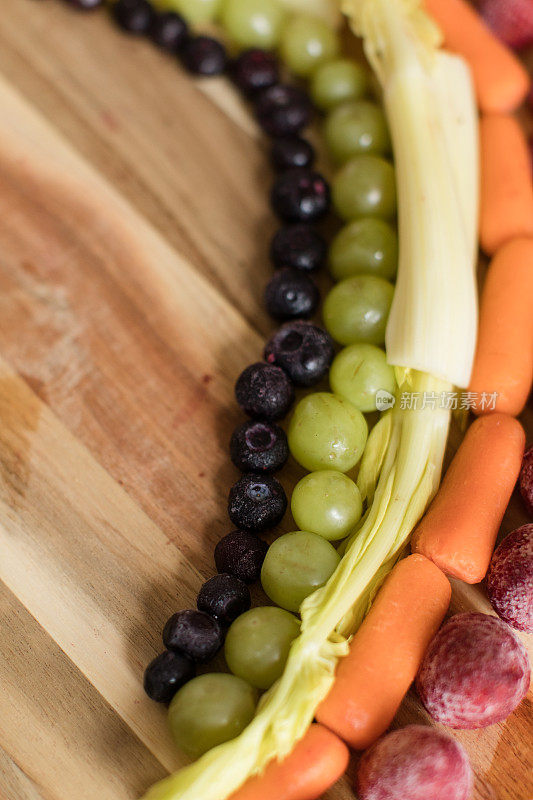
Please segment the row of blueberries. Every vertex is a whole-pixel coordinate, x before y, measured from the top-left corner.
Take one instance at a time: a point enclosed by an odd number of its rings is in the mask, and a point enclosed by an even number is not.
[[[165,650],[148,665],[144,679],[145,692],[153,699],[167,704],[178,689],[196,674],[196,665],[209,662],[221,649],[228,626],[252,605],[248,585],[258,580],[268,544],[256,535],[277,526],[287,509],[287,499],[281,484],[270,474],[282,468],[289,455],[286,433],[275,421],[286,415],[294,400],[294,386],[313,386],[326,375],[334,354],[333,342],[325,331],[306,320],[318,310],[319,290],[309,276],[324,264],[327,252],[326,241],[312,225],[324,217],[330,208],[330,190],[325,178],[313,169],[315,153],[311,143],[299,135],[312,119],[314,109],[306,91],[283,82],[277,57],[260,49],[246,50],[231,61],[222,43],[209,36],[192,34],[183,16],[173,12],[157,13],[147,0],[116,0],[111,12],[119,27],[130,34],[149,36],[162,50],[178,56],[185,69],[197,76],[211,76],[226,73],[252,105],[258,124],[270,138],[270,161],[277,174],[271,193],[271,206],[283,224],[272,239],[269,257],[277,270],[265,290],[264,303],[271,317],[285,322],[266,345],[263,360],[244,369],[236,384],[237,401],[250,420],[240,425],[231,436],[230,453],[234,465],[244,473],[230,490],[228,509],[230,520],[238,528],[221,539],[215,549],[215,565],[219,573],[202,585],[197,598],[197,609],[182,610],[168,619],[162,635]],[[88,10],[101,5],[103,0],[66,0],[72,5]]]

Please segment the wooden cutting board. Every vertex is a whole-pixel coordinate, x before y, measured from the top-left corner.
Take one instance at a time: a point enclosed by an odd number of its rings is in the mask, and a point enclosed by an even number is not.
[[[227,440],[240,415],[233,400],[233,381],[245,365],[258,359],[271,326],[261,307],[261,291],[271,272],[265,253],[274,224],[267,202],[270,175],[262,142],[248,113],[224,80],[194,81],[149,44],[117,33],[103,13],[80,15],[58,1],[2,0],[0,32],[0,799],[14,800],[133,800],[158,778],[182,763],[167,734],[164,709],[145,698],[141,685],[144,666],[161,649],[160,630],[171,612],[192,605],[200,583],[213,573],[212,547],[229,528],[225,496],[236,475],[227,455]],[[460,735],[476,770],[475,800],[530,800],[533,796],[531,702],[529,698],[504,724]],[[454,584],[453,610],[490,610],[482,588]],[[429,720],[412,694],[398,715],[398,723]],[[501,534],[527,521],[519,499],[514,498]],[[331,800],[353,798],[348,777],[326,795]],[[288,492],[302,472],[294,464],[282,474]],[[282,530],[294,527],[287,514]],[[533,432],[531,408],[525,421]]]

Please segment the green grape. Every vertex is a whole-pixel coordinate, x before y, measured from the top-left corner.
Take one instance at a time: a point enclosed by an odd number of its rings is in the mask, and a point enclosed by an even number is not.
[[[310,86],[310,94],[317,107],[327,111],[347,100],[356,100],[363,96],[368,84],[368,74],[364,67],[357,62],[349,59],[337,59],[320,65],[313,74]]]
[[[294,488],[291,500],[291,509],[294,520],[300,528],[316,534],[330,541],[334,541],[345,538],[351,531],[362,515],[362,503],[360,491],[355,483],[348,476],[334,470],[320,470],[309,474],[302,478]]]
[[[298,15],[293,17],[283,29],[280,42],[280,54],[288,69],[297,76],[308,77],[318,66],[335,57],[339,49],[339,42],[337,34],[323,21],[316,17],[304,15]]]
[[[361,342],[379,345],[384,343],[386,325],[393,297],[394,289],[392,284],[377,276],[361,274],[343,280],[333,287],[326,296],[323,307],[323,320],[328,331],[335,340],[344,345]]]
[[[289,448],[293,456],[305,469],[312,471],[330,469],[346,472],[352,469],[360,460],[365,446],[368,433],[367,424],[362,414],[350,402],[339,396],[325,392],[308,394],[298,402],[289,424],[288,435]]]
[[[282,25],[286,15],[284,8],[275,0],[224,0],[221,15],[221,20],[230,39],[238,46],[242,48],[249,48],[256,47],[266,49],[273,49],[278,43]]]
[[[371,344],[358,343],[350,345],[339,352],[332,364],[329,377],[332,390],[337,394],[346,398],[357,408],[362,412],[371,412],[376,410],[376,394],[380,389],[394,395],[396,388],[394,368],[387,363],[386,355],[383,350]]]
[[[221,6],[222,0],[166,0],[165,7],[181,14],[187,21],[193,25],[211,21],[217,16]]]
[[[264,590],[271,600],[289,611],[297,612],[304,599],[315,590],[325,584],[340,562],[340,557],[332,545],[322,537],[308,531],[297,531],[280,536],[270,547],[262,566],[261,579]]]
[[[333,159],[336,163],[343,164],[353,156],[363,153],[384,154],[390,151],[390,140],[385,116],[382,110],[377,104],[364,100],[346,102],[331,111],[326,120],[324,127],[325,142]]]
[[[256,688],[266,690],[281,676],[287,659],[291,643],[299,635],[300,625],[298,619],[288,612],[280,608],[264,606],[251,609],[237,618],[228,631],[225,644],[225,657],[229,668],[236,675],[242,678]]]
[[[393,228],[384,220],[363,217],[348,224],[340,230],[330,245],[329,254],[329,263],[330,271],[334,279],[339,280],[361,273],[373,274],[389,280],[394,279],[397,271],[398,249],[398,242],[397,235]]]
[[[223,673],[207,673],[194,678],[179,689],[170,703],[168,715],[170,728],[175,743],[189,757],[196,758],[217,745],[232,739],[239,735],[250,722],[255,712],[257,697],[256,690],[239,677]]]
[[[369,154],[362,154],[354,157],[344,164],[334,177],[332,184],[332,196],[335,207],[341,217],[348,221],[364,216],[388,218],[392,218],[396,212],[396,186],[393,166],[383,158]]]

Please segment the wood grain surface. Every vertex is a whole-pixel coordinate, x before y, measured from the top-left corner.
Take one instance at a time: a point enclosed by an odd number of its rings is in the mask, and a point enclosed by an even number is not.
[[[146,41],[133,40],[113,28],[104,13],[81,15],[57,0],[2,0],[0,24],[0,799],[14,800],[133,800],[158,778],[183,763],[167,732],[164,709],[147,699],[142,690],[143,667],[159,651],[161,626],[172,611],[191,605],[201,582],[213,573],[212,547],[227,530],[226,493],[237,475],[226,454],[229,434],[241,417],[233,400],[233,382],[244,366],[260,357],[264,338],[272,328],[261,307],[261,293],[271,271],[265,253],[274,222],[268,208],[269,171],[263,142],[249,114],[225,80],[194,81]],[[476,771],[475,800],[533,800],[531,696],[503,725],[457,735],[467,748]],[[454,583],[453,610],[491,610],[482,588]],[[428,721],[413,692],[402,706],[397,722]],[[514,498],[502,527],[502,535],[527,520],[518,498]],[[327,794],[329,800],[352,798],[351,773]],[[288,492],[302,473],[293,463],[281,476]],[[461,436],[454,427],[449,455]],[[531,407],[523,419],[533,432]],[[293,529],[289,514],[280,529]]]

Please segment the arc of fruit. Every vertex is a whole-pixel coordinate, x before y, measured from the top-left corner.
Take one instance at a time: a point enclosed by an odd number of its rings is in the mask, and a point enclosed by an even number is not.
[[[400,231],[400,263],[398,282],[386,333],[389,359],[395,365],[400,389],[435,395],[468,382],[474,351],[476,300],[474,281],[474,248],[477,205],[475,165],[476,113],[468,70],[461,59],[440,52],[438,31],[415,5],[404,0],[364,0],[343,3],[381,83],[396,161]],[[371,501],[362,525],[349,542],[341,560],[328,582],[306,598],[301,606],[301,633],[292,643],[283,675],[264,697],[254,718],[239,736],[207,752],[198,761],[152,787],[145,800],[224,800],[252,776],[261,773],[273,759],[282,759],[306,733],[318,705],[332,687],[337,660],[348,653],[348,637],[357,628],[377,587],[399,556],[408,537],[438,487],[450,416],[448,408],[410,410],[399,403],[375,426],[361,463],[363,499]],[[389,195],[353,196],[354,176],[380,173],[383,186],[390,178],[381,157],[363,153],[345,163],[333,184],[333,198],[341,215],[350,220],[363,214],[393,215],[396,208]],[[289,443],[296,457],[312,469],[322,466],[322,450],[310,448],[302,432],[318,423],[327,425],[332,409],[345,418],[345,430],[352,432],[356,423],[351,410],[335,395],[308,397],[297,410],[289,431]],[[350,304],[354,278],[338,284],[324,311],[343,344],[350,344],[361,335],[347,315],[337,330],[336,305]],[[350,432],[339,464],[341,471],[356,464]],[[448,112],[449,97],[465,112],[460,118],[464,129],[456,130]],[[462,140],[465,150],[458,156],[449,147]],[[379,328],[370,332],[370,345],[383,335]],[[285,202],[285,190],[278,199]]]

